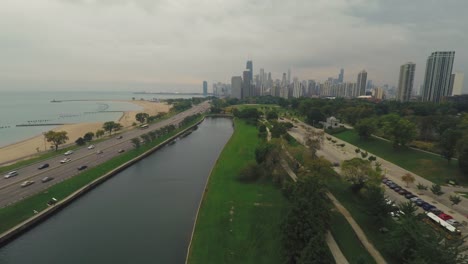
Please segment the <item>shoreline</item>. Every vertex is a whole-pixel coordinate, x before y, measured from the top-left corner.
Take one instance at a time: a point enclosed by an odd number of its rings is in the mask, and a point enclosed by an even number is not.
[[[50,146],[52,146],[49,142],[45,142],[44,138],[42,134],[38,134],[38,135],[25,139],[0,147],[0,167],[16,162],[20,160],[32,158],[38,154],[46,153],[50,150]],[[147,113],[150,115],[155,115],[161,112],[168,112],[171,107],[164,102],[158,102],[135,100],[106,100],[110,102],[125,102],[137,105],[143,109],[139,110],[122,111],[122,115],[117,119],[112,121],[118,122],[122,125],[124,129],[132,127],[133,122],[137,122],[135,119],[135,114],[143,112]],[[57,126],[49,129],[55,131],[66,131],[69,139],[65,145],[74,144],[75,140],[82,136],[88,132],[96,132],[96,130],[101,129],[104,122],[87,122],[83,123],[74,123]]]

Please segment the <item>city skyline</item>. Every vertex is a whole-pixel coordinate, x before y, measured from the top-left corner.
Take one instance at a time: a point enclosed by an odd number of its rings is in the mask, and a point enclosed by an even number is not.
[[[344,82],[352,81],[362,68],[371,73],[374,84],[396,86],[398,81],[398,68],[404,60],[423,65],[428,54],[435,50],[456,50],[458,55],[452,70],[464,73],[468,70],[467,36],[463,32],[464,11],[468,4],[461,1],[436,2],[418,1],[405,2],[405,9],[397,8],[400,3],[392,4],[382,1],[301,1],[293,3],[281,3],[273,1],[245,2],[213,2],[193,3],[189,1],[175,1],[165,5],[160,1],[138,0],[113,1],[93,0],[63,0],[47,1],[5,0],[0,11],[0,28],[3,34],[0,68],[0,90],[37,89],[78,90],[89,89],[148,90],[157,89],[198,91],[202,80],[229,82],[231,74],[237,71],[239,65],[250,58],[257,65],[268,69],[277,79],[290,67],[296,78],[324,80],[342,68],[346,69]],[[423,81],[424,67],[417,67],[414,82],[417,88]],[[437,10],[434,16],[426,16],[432,10]],[[333,16],[333,23],[326,22],[329,16]],[[317,32],[310,36],[303,32]],[[344,46],[343,39],[349,40]]]

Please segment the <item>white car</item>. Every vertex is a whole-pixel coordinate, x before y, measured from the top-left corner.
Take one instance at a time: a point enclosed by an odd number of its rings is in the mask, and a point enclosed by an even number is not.
[[[61,161],[59,162],[63,164],[69,162],[72,160],[69,158],[65,158],[61,160]]]
[[[12,171],[8,173],[3,177],[6,179],[13,177],[18,175],[18,172],[16,171]]]
[[[89,145],[91,146],[88,146],[89,151],[90,150],[95,148],[95,146],[93,145]]]
[[[74,152],[71,150],[68,151],[63,154],[66,156],[73,154],[72,153]]]
[[[26,187],[34,183],[34,181],[32,181],[26,180],[28,181],[23,181],[25,182],[21,183],[21,187]]]

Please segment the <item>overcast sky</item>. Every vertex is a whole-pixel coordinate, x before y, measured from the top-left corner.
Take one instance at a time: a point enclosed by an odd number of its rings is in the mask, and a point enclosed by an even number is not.
[[[231,75],[241,75],[248,57],[253,60],[255,75],[261,68],[272,72],[274,78],[281,78],[281,74],[291,68],[293,76],[320,81],[338,74],[340,67],[345,68],[345,81],[355,81],[358,70],[366,69],[374,83],[396,85],[400,65],[408,61],[416,62],[415,86],[422,84],[426,60],[430,53],[437,50],[456,50],[454,71],[468,72],[468,20],[467,16],[468,0],[243,0],[27,0],[0,0],[0,90],[32,89],[91,89],[199,91],[203,80],[212,81],[230,82]]]

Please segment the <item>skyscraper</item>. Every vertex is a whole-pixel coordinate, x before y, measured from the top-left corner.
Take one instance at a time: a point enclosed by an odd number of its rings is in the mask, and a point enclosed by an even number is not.
[[[367,72],[364,70],[363,70],[358,74],[357,83],[357,88],[359,93],[359,97],[361,95],[365,95],[366,91],[367,76]]]
[[[341,83],[343,83],[344,79],[344,69],[342,68],[341,67],[340,72],[338,78],[338,82]]]
[[[242,99],[253,96],[252,95],[251,87],[252,85],[252,81],[251,77],[252,73],[251,74],[250,70],[245,70],[243,73],[242,93]]]
[[[291,84],[291,69],[288,69],[287,82],[288,85]]]
[[[397,100],[401,102],[408,102],[412,94],[413,85],[415,69],[415,64],[411,62],[408,62],[408,63],[401,65],[398,86],[397,96]]]
[[[450,82],[455,54],[455,51],[439,51],[431,53],[427,60],[424,82],[424,85],[422,93],[422,102],[434,102],[439,103],[445,95],[446,96],[451,95],[452,91],[450,89]]]
[[[250,74],[249,78],[252,82],[253,78],[253,62],[250,60],[248,60],[246,64],[246,69],[250,70]]]
[[[205,95],[206,97],[207,93],[208,85],[207,81],[203,81],[203,95]]]
[[[464,74],[459,72],[457,72],[451,75],[451,88],[452,94],[450,95],[457,95],[466,94],[466,93],[463,88],[464,76]]]
[[[231,79],[231,91],[232,97],[240,99],[242,99],[242,77],[240,76],[233,76]]]

